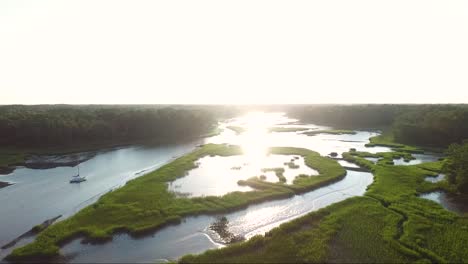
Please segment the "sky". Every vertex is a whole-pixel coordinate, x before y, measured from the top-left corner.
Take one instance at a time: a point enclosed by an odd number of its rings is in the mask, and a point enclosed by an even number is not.
[[[468,103],[468,1],[446,0],[316,0],[296,1],[258,0],[196,0],[127,1],[117,0],[30,0],[0,0],[0,104],[220,104],[333,103]]]

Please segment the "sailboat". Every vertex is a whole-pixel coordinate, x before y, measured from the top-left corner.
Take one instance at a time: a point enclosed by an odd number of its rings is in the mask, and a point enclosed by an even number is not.
[[[79,163],[77,167],[78,171],[78,174],[71,177],[73,178],[70,181],[70,183],[79,183],[87,180],[85,179],[87,178],[80,176],[79,167]]]

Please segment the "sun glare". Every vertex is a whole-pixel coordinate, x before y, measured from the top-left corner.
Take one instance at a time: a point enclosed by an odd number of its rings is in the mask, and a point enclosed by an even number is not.
[[[243,125],[246,130],[242,135],[242,139],[241,146],[243,150],[245,155],[249,162],[255,162],[261,164],[266,157],[267,153],[268,145],[267,136],[268,138],[268,128],[270,125],[268,121],[268,115],[262,112],[251,112],[246,115],[244,119],[245,121]]]

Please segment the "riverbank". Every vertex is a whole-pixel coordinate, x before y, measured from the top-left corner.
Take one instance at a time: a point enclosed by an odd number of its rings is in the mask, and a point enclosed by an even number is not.
[[[366,154],[349,152],[342,155],[345,159],[367,168],[373,172],[375,178],[364,197],[351,198],[285,224],[269,232],[264,236],[257,236],[245,242],[235,244],[219,250],[210,250],[200,255],[188,255],[181,259],[180,263],[209,263],[224,262],[246,263],[269,262],[295,262],[299,263],[320,262],[353,262],[358,263],[367,262],[371,263],[382,262],[392,263],[399,262],[428,262],[437,263],[450,262],[455,263],[468,262],[468,217],[448,211],[434,202],[419,198],[417,195],[435,190],[452,191],[446,181],[432,183],[424,180],[429,175],[436,175],[440,170],[442,161],[406,166],[396,166],[385,162],[402,153],[386,154],[375,154],[386,160],[375,163],[365,159]]]
[[[26,232],[8,243],[4,245],[2,245],[1,249],[7,249],[13,246],[24,238],[28,237],[33,236],[41,232],[45,229],[51,225],[63,215],[60,215],[53,218],[45,220],[44,222],[35,226]]]
[[[6,182],[1,182],[0,180],[0,189],[8,186],[12,185],[12,183]]]
[[[322,157],[317,153],[306,149],[290,148],[272,148],[269,152],[277,154],[286,154],[303,155],[308,166],[319,171],[320,176],[300,177],[291,185],[263,182],[257,179],[252,179],[246,182],[257,190],[249,192],[233,192],[220,197],[214,196],[191,198],[180,198],[167,190],[167,183],[185,175],[186,171],[196,167],[195,161],[204,156],[211,155],[226,156],[237,155],[241,153],[241,149],[237,146],[208,144],[201,147],[193,152],[175,160],[151,173],[128,182],[125,186],[101,197],[98,202],[85,208],[72,217],[49,227],[38,236],[35,242],[24,247],[14,250],[8,259],[16,261],[35,258],[53,257],[59,255],[59,246],[78,236],[86,236],[89,241],[108,241],[115,232],[128,232],[136,236],[148,233],[169,224],[179,223],[182,217],[192,215],[226,212],[238,209],[254,203],[275,199],[285,198],[323,185],[338,180],[344,176],[346,172],[337,162],[329,158]]]
[[[382,134],[374,137],[370,138],[370,143],[366,144],[367,147],[372,147],[376,146],[389,147],[395,151],[413,153],[417,154],[419,153],[423,153],[426,151],[438,153],[441,153],[445,150],[441,148],[422,146],[409,145],[396,142],[394,138],[393,133],[390,128],[387,128]]]
[[[155,139],[151,140],[141,140],[121,141],[117,142],[113,141],[103,141],[95,142],[83,145],[56,146],[29,148],[14,146],[9,146],[3,147],[0,151],[0,175],[10,174],[19,166],[23,166],[29,168],[44,169],[62,166],[68,166],[72,167],[89,159],[97,152],[107,151],[133,145],[163,145],[171,144],[171,141],[167,141],[163,139]],[[215,136],[220,134],[222,130],[216,127],[209,132],[199,136],[187,138],[182,140],[178,140],[178,142],[189,142],[196,139]],[[61,160],[62,156],[66,158]]]

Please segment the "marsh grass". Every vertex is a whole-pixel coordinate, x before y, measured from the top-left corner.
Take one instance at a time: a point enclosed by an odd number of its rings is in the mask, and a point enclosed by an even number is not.
[[[380,135],[376,136],[370,138],[370,143],[369,143],[364,146],[368,147],[379,146],[392,148],[394,151],[401,152],[416,153],[414,154],[420,153],[424,153],[424,149],[419,147],[402,144],[395,142],[395,140],[392,132],[391,131],[387,131]]]
[[[292,169],[296,169],[300,168],[300,166],[295,164],[294,161],[296,159],[294,159],[289,162],[285,162],[284,165],[288,166],[288,168]]]
[[[267,130],[270,132],[299,132],[308,130],[311,128],[297,127],[272,127]]]
[[[28,155],[26,153],[22,152],[11,152],[3,151],[1,152],[0,153],[0,173],[2,172],[4,173],[8,173],[13,170],[14,170],[14,166],[20,165],[24,163]]]
[[[324,134],[341,135],[348,134],[353,135],[357,133],[356,131],[352,130],[318,130],[314,131],[310,131],[301,133],[310,136],[314,136],[320,134]]]
[[[280,182],[285,183],[287,180],[285,176],[284,175],[285,169],[283,168],[266,168],[262,169],[262,171],[263,173],[273,171],[278,178]]]

